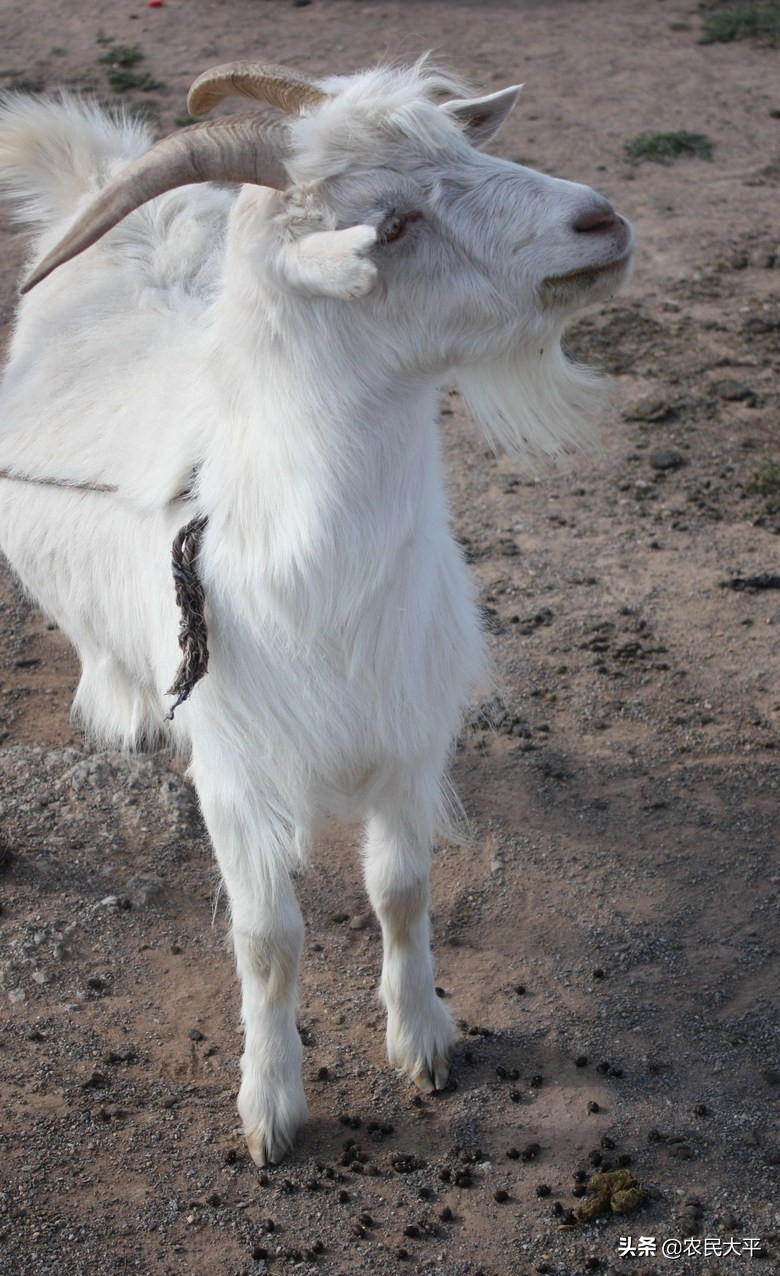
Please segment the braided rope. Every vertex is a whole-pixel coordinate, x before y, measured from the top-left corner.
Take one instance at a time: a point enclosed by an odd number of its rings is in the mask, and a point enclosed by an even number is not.
[[[175,702],[165,716],[165,721],[173,721],[176,708],[187,700],[197,684],[207,674],[209,655],[207,641],[208,635],[204,612],[205,596],[197,569],[197,559],[204,531],[208,521],[207,516],[199,516],[188,523],[178,533],[172,546],[172,570],[174,578],[177,604],[180,610],[179,646],[182,652],[182,659],[174,681],[166,694],[177,696]]]
[[[177,604],[180,610],[179,645],[182,652],[182,659],[172,686],[166,694],[176,696],[175,702],[165,716],[165,721],[173,721],[175,710],[188,699],[197,684],[207,674],[209,655],[207,642],[208,634],[204,612],[205,596],[197,568],[197,559],[208,516],[198,516],[179,530],[172,546],[172,564]],[[102,493],[116,493],[119,489],[114,485],[78,482],[64,479],[41,478],[18,474],[0,467],[0,478],[39,485]],[[190,494],[192,482],[174,500],[186,499]]]

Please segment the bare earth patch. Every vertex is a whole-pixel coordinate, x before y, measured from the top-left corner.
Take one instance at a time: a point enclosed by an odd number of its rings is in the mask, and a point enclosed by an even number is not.
[[[453,769],[469,822],[463,842],[441,845],[433,862],[434,936],[438,983],[461,1023],[451,1093],[424,1099],[387,1068],[376,992],[382,943],[359,883],[356,830],[329,829],[298,886],[308,930],[299,1012],[311,1119],[290,1160],[264,1175],[251,1164],[237,1125],[238,996],[211,856],[191,789],[169,760],[95,752],[71,729],[66,712],[78,672],[68,646],[0,569],[0,975],[0,1266],[7,1276],[289,1272],[441,1271],[448,1276],[680,1272],[706,1276],[778,1269],[778,1000],[779,591],[765,583],[779,573],[778,392],[778,50],[748,42],[699,45],[700,12],[694,3],[457,2],[166,0],[162,8],[6,0],[0,85],[50,91],[62,84],[149,111],[165,132],[182,120],[188,82],[216,62],[257,55],[322,74],[434,48],[483,91],[525,79],[524,101],[496,143],[497,153],[597,187],[634,221],[639,241],[637,272],[622,296],[572,325],[570,350],[615,375],[616,414],[604,427],[602,458],[532,477],[489,455],[452,394],[441,411],[454,519],[482,593],[496,680],[465,726]],[[645,1195],[637,1210],[562,1229],[592,1171],[630,1166]],[[623,150],[629,138],[683,130],[709,138],[713,158],[631,165]],[[23,249],[7,221],[1,225],[0,336],[8,338]],[[656,1250],[619,1255],[621,1238],[656,1238]],[[687,1239],[687,1256],[672,1261],[659,1251],[667,1238]],[[104,61],[116,45],[142,56]]]

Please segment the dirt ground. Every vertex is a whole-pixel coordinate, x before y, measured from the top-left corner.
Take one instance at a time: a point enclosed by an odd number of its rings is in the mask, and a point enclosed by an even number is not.
[[[0,1267],[6,1276],[408,1272],[438,1269],[447,1276],[577,1276],[591,1269],[640,1276],[676,1271],[700,1276],[780,1270],[777,860],[780,592],[767,586],[780,570],[780,430],[778,426],[780,87],[777,50],[748,42],[699,45],[701,11],[689,0],[470,2],[165,0],[164,6],[3,0],[2,86],[39,91],[65,85],[146,109],[165,132],[183,117],[188,82],[209,65],[253,55],[322,74],[433,49],[484,91],[525,80],[522,103],[493,147],[497,153],[599,188],[635,223],[637,270],[621,297],[572,323],[571,351],[614,374],[617,406],[598,459],[532,478],[490,454],[450,393],[441,410],[455,522],[481,589],[497,686],[466,724],[453,769],[469,821],[468,838],[437,849],[432,876],[436,976],[461,1025],[451,1093],[424,1099],[386,1066],[377,989],[381,941],[360,887],[355,830],[330,829],[298,885],[308,929],[299,1008],[311,1118],[288,1162],[265,1175],[250,1163],[237,1125],[238,995],[211,855],[191,789],[166,759],[92,752],[67,720],[78,668],[68,646],[0,569],[0,889]],[[559,1226],[598,1161],[631,1167],[645,1192],[639,1209],[573,1228]],[[708,136],[714,157],[630,165],[622,145],[640,133],[683,129]],[[22,250],[7,221],[1,225],[0,339],[8,337]],[[116,45],[139,46],[153,88],[111,89],[105,57]],[[683,1258],[663,1256],[663,1241],[685,1241]]]

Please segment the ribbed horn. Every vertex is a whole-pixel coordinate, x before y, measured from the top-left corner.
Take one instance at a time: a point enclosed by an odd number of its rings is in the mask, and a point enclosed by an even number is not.
[[[187,184],[209,182],[246,183],[283,189],[289,180],[283,164],[287,127],[276,114],[271,120],[253,111],[191,126],[159,141],[119,173],[98,195],[76,220],[68,232],[36,267],[19,289],[24,295],[58,267],[91,246],[131,212],[162,193]]]
[[[297,114],[306,106],[316,107],[328,100],[328,95],[318,88],[303,74],[285,67],[272,64],[234,62],[215,67],[201,74],[190,88],[187,104],[189,113],[196,116],[205,114],[226,97],[241,96],[268,103],[288,114]]]

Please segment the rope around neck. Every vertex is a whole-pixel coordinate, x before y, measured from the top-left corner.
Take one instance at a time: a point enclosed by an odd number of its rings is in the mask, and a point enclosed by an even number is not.
[[[119,489],[114,485],[94,483],[84,483],[66,479],[57,479],[37,477],[19,474],[4,468],[0,468],[0,478],[43,486],[52,486],[74,490],[80,490],[107,493],[116,493]]]
[[[172,564],[177,604],[180,611],[179,645],[182,652],[182,659],[174,681],[166,694],[178,696],[165,717],[165,721],[173,721],[175,710],[188,698],[195,687],[208,671],[209,652],[207,643],[208,635],[204,612],[205,596],[196,565],[203,535],[209,519],[205,515],[194,518],[178,532],[172,547]]]
[[[197,561],[204,532],[208,522],[208,515],[195,518],[180,529],[173,542],[171,567],[173,573],[177,606],[180,610],[179,641],[182,658],[173,683],[166,694],[178,697],[165,716],[165,721],[173,721],[176,708],[188,699],[197,684],[208,672],[209,655],[207,642],[208,634],[204,611],[205,607],[205,596],[198,572]],[[64,479],[41,478],[19,474],[0,467],[0,479],[73,490],[103,493],[117,493],[117,485],[78,482]],[[189,488],[172,499],[185,499],[189,494]]]

